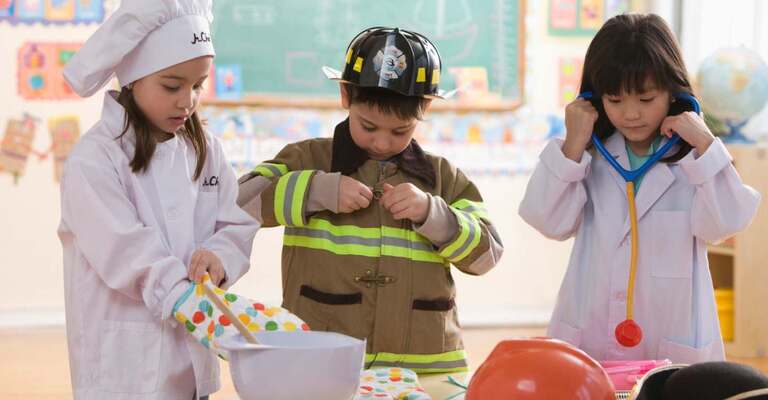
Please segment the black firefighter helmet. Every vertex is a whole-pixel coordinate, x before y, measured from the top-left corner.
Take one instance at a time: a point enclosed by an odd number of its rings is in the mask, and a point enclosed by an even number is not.
[[[430,98],[448,98],[439,88],[441,69],[441,61],[437,49],[430,40],[418,33],[397,28],[379,27],[372,27],[361,32],[351,40],[346,52],[344,70],[340,72],[329,67],[323,67],[324,74],[329,78],[363,87],[384,88],[408,96],[416,96]]]

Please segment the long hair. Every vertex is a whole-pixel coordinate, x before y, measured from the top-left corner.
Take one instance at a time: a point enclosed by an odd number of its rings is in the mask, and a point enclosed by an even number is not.
[[[133,173],[145,172],[149,167],[156,148],[156,141],[151,135],[151,124],[136,102],[131,88],[126,86],[121,89],[117,100],[125,110],[125,117],[123,130],[118,139],[122,138],[132,126],[134,131],[136,139],[135,151],[130,164]],[[207,147],[203,125],[196,111],[185,121],[184,127],[177,133],[191,142],[197,156],[194,180],[198,179],[202,173],[207,155]]]
[[[654,14],[622,14],[614,17],[605,22],[590,44],[585,57],[580,92],[589,91],[593,92],[592,102],[599,114],[596,124],[596,133],[600,139],[604,140],[613,134],[616,128],[610,121],[603,107],[602,95],[619,95],[623,93],[639,93],[643,91],[648,81],[654,83],[658,89],[667,91],[672,95],[680,92],[694,95],[678,43],[669,27],[662,18]],[[661,161],[667,162],[678,161],[692,149],[691,145],[681,139],[679,151]],[[670,115],[675,115],[693,109],[687,103],[672,100]]]

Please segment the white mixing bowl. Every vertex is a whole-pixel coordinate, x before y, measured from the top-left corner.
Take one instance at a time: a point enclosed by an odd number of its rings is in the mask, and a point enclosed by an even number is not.
[[[307,331],[285,332],[263,332],[254,334],[262,345],[254,345],[247,343],[243,337],[239,335],[222,342],[218,345],[229,353],[231,375],[238,394],[242,400],[347,400],[352,398],[357,391],[365,353],[365,341],[336,333]]]

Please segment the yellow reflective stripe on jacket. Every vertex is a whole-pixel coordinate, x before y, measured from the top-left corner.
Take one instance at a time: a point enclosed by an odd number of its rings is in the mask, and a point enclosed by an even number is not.
[[[410,259],[416,261],[433,262],[445,265],[445,260],[437,254],[432,244],[425,238],[414,231],[405,229],[383,226],[379,228],[364,228],[351,225],[335,225],[328,221],[320,218],[311,218],[308,224],[303,227],[289,227],[285,229],[284,244],[290,246],[305,247],[327,251],[341,255],[356,255],[370,257],[390,256]]]
[[[453,208],[453,211],[457,218],[459,225],[459,234],[457,239],[447,245],[440,251],[440,255],[452,262],[455,263],[460,261],[470,254],[473,249],[479,245],[482,234],[480,223],[475,216],[469,213]]]
[[[437,253],[433,244],[427,239],[415,231],[406,229],[382,226],[382,255],[405,258],[409,258],[416,261],[433,262],[445,264],[445,260]]]
[[[269,178],[275,177],[279,177],[288,173],[288,169],[286,165],[282,164],[266,163],[261,163],[254,168],[253,172],[257,173],[262,176]]]
[[[407,368],[413,370],[417,373],[437,373],[464,372],[468,370],[465,350],[456,350],[451,352],[431,354],[399,354],[379,352],[381,353],[366,354],[365,359],[365,367],[368,369],[380,367],[392,367]]]
[[[275,189],[274,202],[274,213],[278,224],[286,226],[304,226],[304,204],[306,197],[310,179],[313,173],[310,169],[304,171],[292,171],[279,178]]]
[[[465,199],[461,199],[451,204],[451,207],[467,212],[478,217],[486,220],[490,220],[489,215],[484,203],[480,202],[476,202],[469,200]]]

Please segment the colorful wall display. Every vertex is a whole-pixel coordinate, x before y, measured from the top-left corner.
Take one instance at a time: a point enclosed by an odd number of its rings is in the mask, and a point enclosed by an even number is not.
[[[14,5],[12,0],[0,0],[0,20],[12,18],[14,11]]]
[[[48,153],[52,155],[52,160],[54,164],[54,181],[60,182],[63,170],[63,166],[66,159],[72,148],[77,142],[80,136],[80,129],[79,118],[76,116],[64,116],[49,119],[48,125],[51,141],[51,146]]]
[[[0,21],[7,21],[14,24],[19,23],[30,24],[34,23],[53,24],[62,24],[73,23],[78,24],[99,23],[103,21],[105,12],[103,0],[0,0]]]
[[[559,97],[558,95],[559,103],[563,107],[572,101],[577,97],[580,86],[583,63],[583,58],[579,57],[563,57],[559,59]]]
[[[63,67],[79,48],[82,44],[74,43],[42,43],[30,42],[24,44],[18,51],[18,76],[17,80],[18,88],[18,94],[23,98],[29,100],[51,100],[74,99],[79,98],[71,89],[63,78]]]
[[[467,103],[478,104],[486,103],[491,104],[497,103],[502,100],[500,94],[490,91],[488,76],[488,70],[484,67],[455,67],[449,69],[449,74],[453,76],[457,90],[455,94],[458,101]]]
[[[238,99],[242,97],[243,87],[242,67],[237,64],[231,64],[229,65],[217,65],[215,68],[215,79],[216,97],[223,99]]]
[[[7,123],[4,136],[0,142],[0,172],[8,173],[13,175],[16,181],[24,174],[28,159],[33,150],[32,147],[36,131],[36,124],[37,120],[26,113],[21,119],[10,119]]]
[[[426,150],[444,156],[470,175],[511,175],[531,172],[536,164],[539,152],[550,137],[563,135],[564,125],[561,117],[552,115],[536,115],[525,109],[512,112],[497,113],[483,112],[457,113],[447,112],[434,112],[421,124],[415,137]],[[348,116],[341,110],[320,110],[277,108],[255,109],[251,108],[205,107],[202,112],[204,118],[208,120],[207,127],[212,134],[220,138],[228,158],[238,172],[243,173],[261,162],[273,158],[286,144],[305,139],[332,136],[335,125]]]
[[[613,16],[630,11],[630,0],[549,0],[549,33],[556,36],[593,36],[602,25],[604,21]]]
[[[550,14],[549,23],[550,32],[573,31],[578,27],[578,0],[551,0],[550,3],[549,16]]]
[[[24,175],[29,162],[30,156],[41,162],[51,159],[53,163],[53,180],[58,183],[61,179],[64,162],[72,149],[79,139],[80,135],[80,127],[79,116],[59,116],[48,119],[48,127],[50,135],[50,145],[45,151],[40,151],[34,148],[34,143],[39,119],[28,114],[24,114],[20,119],[10,119],[7,123],[4,136],[0,140],[0,173],[7,173],[13,175],[15,183]]]

